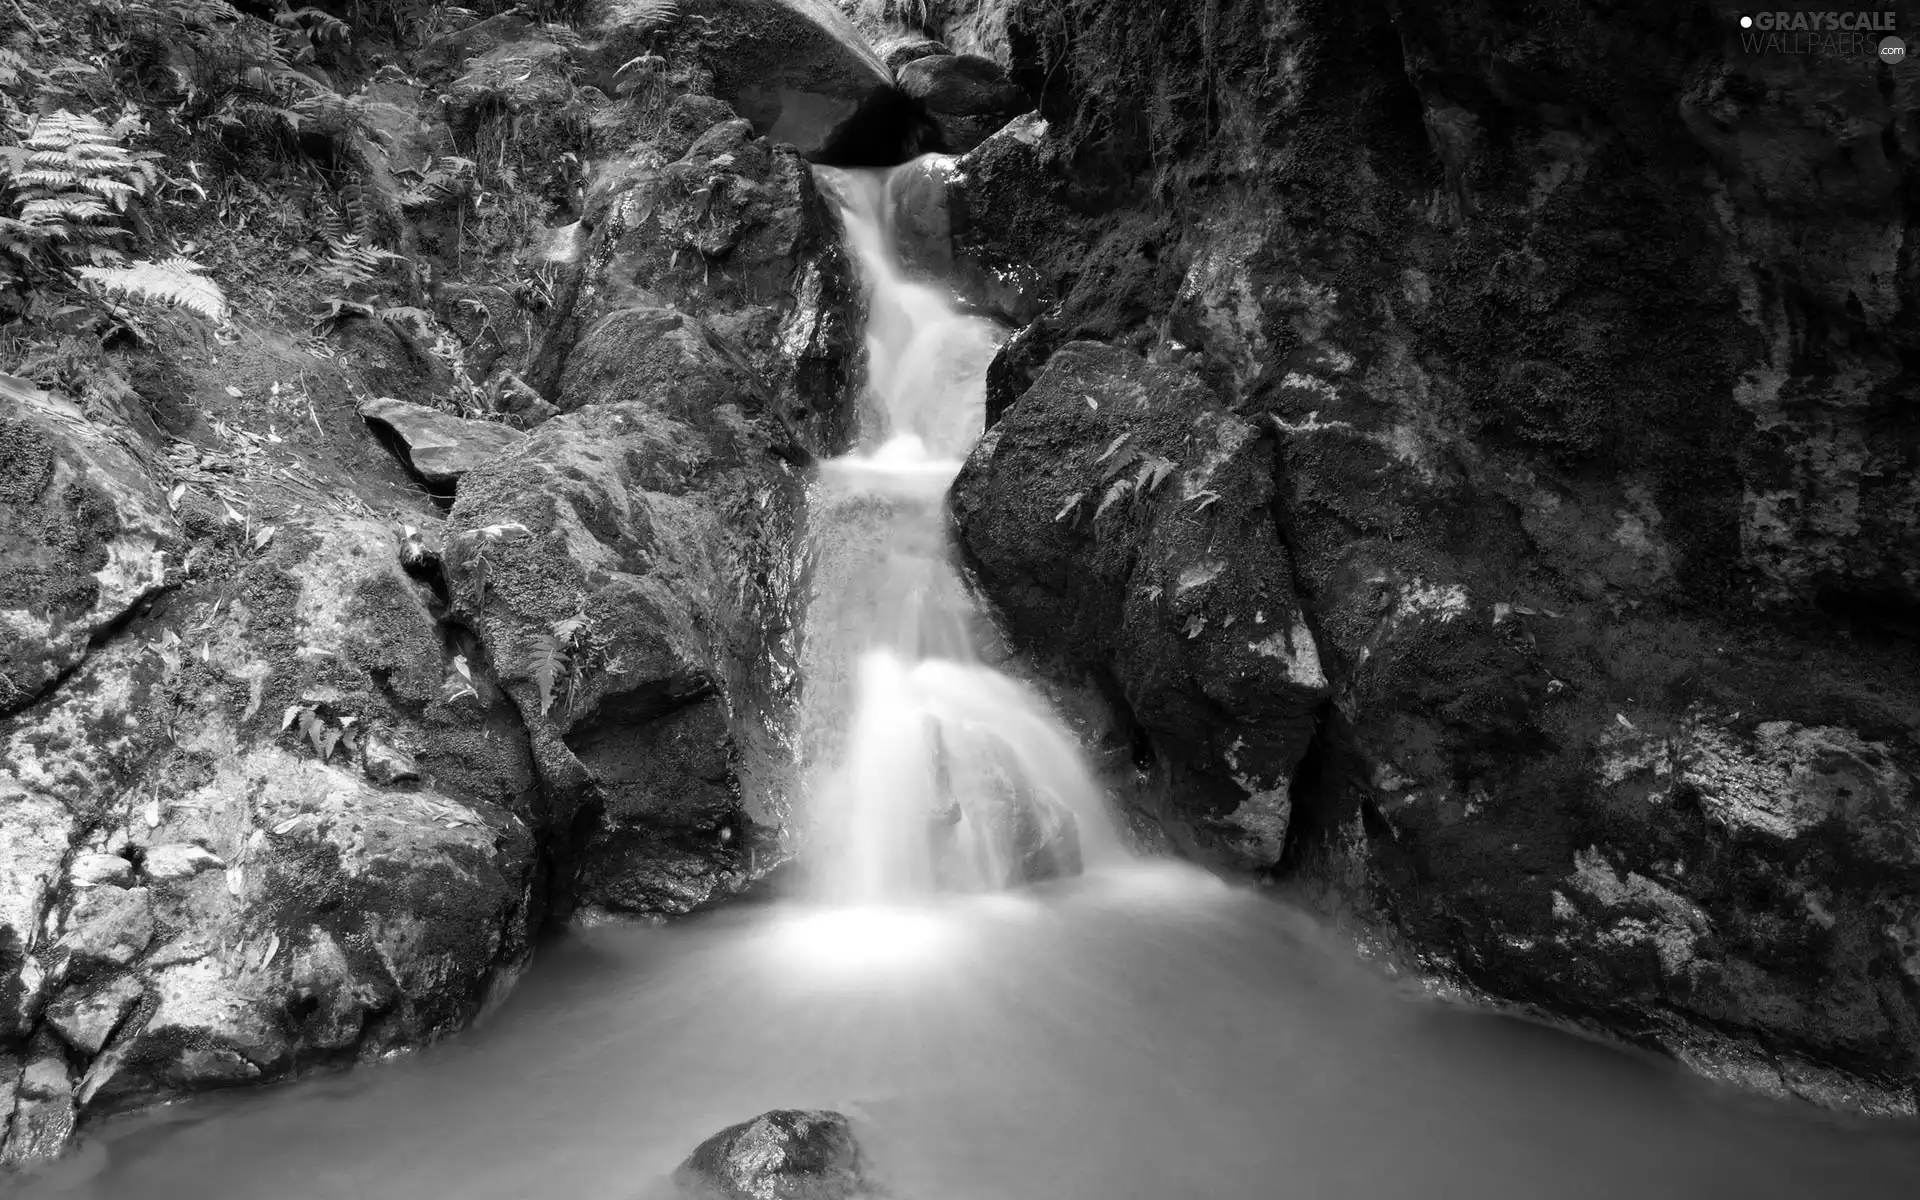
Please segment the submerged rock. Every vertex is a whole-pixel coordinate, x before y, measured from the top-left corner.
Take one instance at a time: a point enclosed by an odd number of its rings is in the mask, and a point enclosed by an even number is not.
[[[427,483],[441,487],[453,487],[466,473],[523,441],[525,434],[504,424],[464,419],[444,411],[387,397],[368,400],[360,409],[366,420],[384,427],[396,437],[404,449],[404,459]]]
[[[675,1181],[694,1200],[848,1200],[871,1195],[864,1176],[861,1152],[846,1116],[827,1110],[775,1110],[724,1130],[703,1142],[675,1172]]]

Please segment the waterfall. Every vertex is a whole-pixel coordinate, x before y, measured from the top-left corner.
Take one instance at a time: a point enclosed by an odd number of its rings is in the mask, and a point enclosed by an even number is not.
[[[835,901],[865,903],[950,891],[986,891],[1079,871],[1084,864],[1120,854],[1101,796],[1068,732],[1033,690],[978,660],[973,633],[978,614],[952,560],[944,508],[946,491],[984,426],[985,371],[1004,334],[994,322],[961,312],[945,289],[904,272],[895,239],[893,180],[909,168],[858,172],[815,168],[825,190],[836,200],[868,293],[868,383],[856,450],[822,465],[808,508],[813,584],[803,638],[803,744],[811,825],[807,856],[816,894]]]

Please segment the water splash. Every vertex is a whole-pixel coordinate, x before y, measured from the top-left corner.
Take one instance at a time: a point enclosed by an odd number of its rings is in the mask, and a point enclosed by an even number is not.
[[[900,267],[890,172],[817,169],[821,183],[838,204],[868,291],[868,387],[859,446],[853,453],[823,465],[810,508],[813,583],[802,661],[807,697],[803,722],[813,828],[809,852],[816,895],[847,903],[895,901],[949,891],[982,892],[1079,872],[1085,863],[1120,855],[1101,797],[1070,737],[1038,694],[979,661],[972,632],[978,616],[952,563],[944,510],[946,491],[984,426],[986,368],[1004,335],[996,323],[960,312],[945,289],[908,276]]]

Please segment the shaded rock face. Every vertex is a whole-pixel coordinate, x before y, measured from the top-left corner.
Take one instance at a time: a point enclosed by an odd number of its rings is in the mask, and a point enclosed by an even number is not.
[[[472,623],[530,727],[554,827],[571,831],[561,867],[573,903],[622,912],[679,914],[737,890],[781,861],[785,811],[779,772],[797,605],[794,525],[802,490],[796,467],[842,448],[848,433],[847,401],[858,364],[853,279],[831,214],[802,158],[730,117],[703,131],[674,163],[647,156],[610,165],[592,187],[560,313],[541,353],[544,387],[565,415],[541,425],[520,448],[465,478],[452,514],[448,571],[456,606]]]
[[[1060,442],[1053,422],[1015,422],[1075,340],[1092,338],[1197,375],[1206,385],[1173,403],[1189,417],[1221,404],[1272,440],[1265,494],[1333,700],[1296,780],[1285,850],[1263,865],[1343,917],[1393,930],[1421,965],[1672,1050],[1717,1074],[1838,1103],[1910,1108],[1920,1064],[1920,994],[1909,971],[1913,822],[1920,669],[1913,646],[1916,431],[1902,364],[1914,351],[1914,282],[1896,255],[1909,224],[1915,79],[1869,60],[1744,53],[1734,6],[1618,5],[1603,19],[1571,3],[1521,21],[1491,4],[1226,4],[1210,19],[1093,2],[1012,6],[1013,77],[1041,89],[1048,132],[1027,144],[995,138],[964,159],[954,250],[1027,262],[1050,304],[1003,348],[988,381],[997,435],[968,471],[1023,451],[1068,461],[1101,453],[1105,427]],[[980,574],[1031,649],[1071,657],[1077,634],[1024,621],[1036,579],[1068,576],[1077,551],[1056,533]],[[955,498],[972,552],[1003,536],[963,483]],[[1175,789],[1180,815],[1212,802]]]
[[[911,158],[922,135],[915,107],[901,103],[890,70],[846,16],[826,0],[683,0],[677,45],[692,44],[714,72],[713,93],[730,104],[757,132],[775,142],[792,145],[807,159],[844,165],[886,165]]]
[[[236,538],[190,571],[169,573],[170,592],[125,635],[95,650],[48,699],[0,723],[0,1067],[20,1079],[17,1092],[0,1092],[13,1118],[3,1157],[16,1163],[56,1153],[79,1117],[189,1091],[253,1081],[420,1044],[462,1024],[515,975],[530,951],[537,857],[524,806],[532,781],[525,743],[509,708],[484,679],[451,700],[446,680],[460,677],[430,589],[404,573],[394,531],[366,519],[329,515],[283,526],[261,551]],[[403,753],[410,765],[404,779],[378,765]]]
[[[0,715],[30,702],[83,657],[89,641],[163,586],[166,554],[178,545],[178,531],[163,498],[136,457],[89,422],[72,403],[11,377],[0,377],[0,556],[7,566],[0,576]]]
[[[942,147],[947,153],[965,154],[1014,117],[1034,107],[1026,92],[1009,80],[1004,69],[992,60],[976,55],[933,55],[914,58],[897,69],[900,91],[919,101],[938,124],[942,134]]]
[[[826,1110],[776,1110],[722,1131],[701,1144],[677,1170],[673,1179],[686,1196],[700,1200],[848,1200],[873,1194],[864,1180],[861,1153],[846,1116]]]
[[[360,408],[366,419],[388,430],[404,450],[406,461],[429,485],[450,489],[463,475],[521,440],[523,433],[499,423],[463,419],[445,411],[384,397],[370,400]]]
[[[1270,514],[1273,444],[1215,402],[1198,379],[1176,368],[1154,367],[1128,352],[1092,343],[1074,343],[1054,355],[1035,384],[978,445],[954,487],[952,504],[964,554],[984,587],[997,598],[1013,633],[1054,648],[1074,665],[1099,674],[1146,733],[1194,811],[1177,816],[1186,833],[1242,867],[1256,869],[1279,858],[1286,830],[1292,774],[1308,747],[1328,685],[1292,585],[1290,564]]]

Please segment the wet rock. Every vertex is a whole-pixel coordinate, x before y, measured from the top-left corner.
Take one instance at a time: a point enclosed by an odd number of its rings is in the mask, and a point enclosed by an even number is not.
[[[390,431],[404,449],[404,459],[429,485],[452,488],[465,473],[522,442],[524,434],[503,424],[463,419],[441,410],[385,397],[368,400],[360,409],[364,418]]]
[[[1193,371],[1273,440],[1272,508],[1334,700],[1301,778],[1283,875],[1332,911],[1377,919],[1443,974],[1664,1044],[1703,1068],[1823,1101],[1908,1108],[1916,1042],[1905,967],[1910,908],[1885,882],[1910,868],[1897,807],[1920,714],[1911,581],[1915,431],[1892,383],[1913,346],[1889,263],[1917,147],[1895,115],[1913,81],[1876,90],[1872,69],[1837,58],[1743,55],[1729,39],[1737,11],[1686,28],[1649,20],[1633,57],[1611,57],[1612,22],[1576,20],[1545,34],[1486,3],[1320,11],[1314,37],[1347,50],[1307,66],[1256,3],[1229,0],[1218,16],[1234,47],[1116,2],[1083,7],[1064,55],[1012,40],[1011,76],[1043,85],[1054,128],[1029,145],[1000,134],[967,157],[949,206],[957,261],[977,252],[1034,266],[1052,302],[995,360],[989,410],[1013,420],[1062,345],[1093,337]],[[1024,570],[989,585],[1017,610],[1017,592],[1072,555],[1036,544]],[[1599,54],[1616,68],[1593,76],[1536,69]],[[1232,78],[1231,118],[1206,99]],[[1880,131],[1866,154],[1847,130]]]
[[[98,888],[81,892],[65,920],[65,931],[53,948],[56,953],[65,952],[79,968],[126,966],[146,950],[154,935],[154,921],[148,888]]]
[[[42,1033],[29,1047],[23,1071],[18,1081],[13,1111],[4,1146],[0,1146],[0,1167],[32,1163],[57,1155],[73,1132],[76,1118],[74,1090],[65,1055],[55,1040]]]
[[[835,454],[850,433],[846,410],[860,348],[853,321],[858,292],[833,216],[804,162],[789,149],[749,135],[746,126],[727,120],[707,130],[679,161],[663,165],[633,163],[594,182],[582,223],[583,252],[559,298],[561,311],[541,349],[529,382],[570,409],[592,401],[579,384],[562,397],[570,357],[584,336],[620,309],[673,309],[698,322],[702,338],[747,372],[753,415],[791,428],[793,441],[811,455]]]
[[[675,1182],[696,1195],[721,1200],[846,1200],[871,1194],[864,1178],[861,1153],[846,1116],[826,1110],[776,1110],[724,1130],[703,1142],[675,1172]]]
[[[47,1010],[46,1020],[68,1045],[81,1054],[92,1056],[99,1054],[121,1022],[144,994],[140,982],[128,976],[112,976],[96,986],[69,990]]]
[[[141,872],[152,879],[165,880],[189,878],[202,871],[226,867],[220,857],[201,846],[188,843],[170,843],[147,847],[142,858]]]
[[[947,46],[941,42],[915,33],[896,33],[878,40],[874,47],[889,71],[894,73],[897,79],[902,68],[915,61],[935,56],[945,56],[951,53]]]
[[[935,55],[916,58],[897,69],[900,90],[924,104],[942,130],[944,149],[953,154],[965,154],[1017,116],[1034,108],[1030,97],[1010,80],[1000,64],[977,55]]]
[[[682,0],[676,46],[687,45],[709,65],[714,75],[713,92],[773,142],[793,145],[805,158],[816,158],[846,138],[857,117],[884,97],[891,87],[892,76],[849,20],[825,0]]]
[[[47,996],[49,977],[38,956],[11,954],[12,965],[5,976],[0,976],[0,1041],[23,1038],[35,1028]]]
[[[575,892],[581,903],[619,912],[676,914],[690,911],[747,883],[749,864],[741,860],[748,829],[741,817],[740,787],[734,769],[735,745],[721,698],[711,694],[688,698],[660,697],[657,716],[627,707],[616,718],[588,723],[572,732],[567,741],[574,754],[599,783],[604,807],[582,852]]]
[[[725,721],[699,735],[715,742],[721,766],[674,759],[645,767],[656,779],[633,790],[625,738],[672,737],[659,720],[720,688],[735,689],[743,724],[750,722],[758,693],[746,682],[763,666],[733,657],[731,648],[756,635],[744,623],[784,600],[764,590],[766,556],[778,552],[780,510],[797,484],[770,452],[773,431],[746,415],[752,396],[724,388],[724,368],[708,349],[705,358],[714,373],[704,385],[670,360],[651,375],[637,362],[632,380],[610,371],[613,386],[641,385],[640,398],[601,400],[540,427],[521,454],[470,476],[453,511],[448,564],[457,603],[467,606],[504,684],[534,731],[536,758],[562,821],[572,821],[573,807],[604,796],[607,826],[592,838],[593,859],[630,857],[606,841],[618,828],[648,844],[689,840],[716,869],[696,872],[715,885],[740,878],[741,847],[718,841],[718,829],[749,824],[725,761],[730,743]],[[664,345],[697,356],[704,342],[640,339],[632,344],[650,353]],[[716,805],[681,803],[708,794],[709,785],[685,777],[680,767],[716,777]],[[649,327],[647,315],[628,310],[611,318],[615,329]],[[611,760],[598,753],[604,743],[618,751]],[[628,895],[616,877],[609,892]]]
[[[675,97],[669,104],[665,116],[665,128],[652,144],[664,160],[674,161],[684,157],[699,138],[710,129],[736,119],[738,115],[726,101],[707,95],[690,93]]]
[[[136,457],[66,399],[9,376],[0,376],[0,544],[6,551],[6,570],[0,574],[0,716],[26,705],[84,657],[90,640],[166,584],[166,555],[177,546],[176,528],[163,498]]]
[[[71,886],[84,888],[105,885],[126,886],[132,883],[133,864],[122,855],[93,852],[86,852],[75,856],[68,870],[68,880]]]
[[[516,373],[506,372],[499,377],[495,386],[496,410],[512,419],[518,427],[525,429],[533,427],[558,414],[558,410]]]
[[[265,550],[224,561],[128,632],[100,644],[48,699],[0,724],[0,925],[0,999],[39,973],[35,990],[74,1064],[73,1110],[121,1107],[424,1043],[468,1020],[527,956],[535,846],[524,806],[533,781],[525,741],[509,705],[480,669],[460,676],[436,618],[432,592],[406,574],[395,529],[352,516],[286,520]],[[380,743],[416,748],[419,779],[394,792],[369,781],[358,759]],[[56,1150],[62,1100],[54,1096],[30,1138],[18,1124],[5,1153],[21,1157]],[[196,654],[156,654],[182,631],[193,630]],[[82,828],[87,839],[68,865],[69,846]]]
[[[383,737],[376,734],[366,736],[362,741],[361,763],[363,772],[375,784],[386,786],[420,779],[420,768],[415,758]]]
[[[1271,515],[1271,443],[1212,399],[1197,378],[1113,348],[1076,342],[1056,354],[1035,384],[981,441],[956,482],[951,500],[963,550],[1021,641],[1111,681],[1178,780],[1186,809],[1178,820],[1209,853],[1251,870],[1277,863],[1289,820],[1288,788],[1330,690]]]

